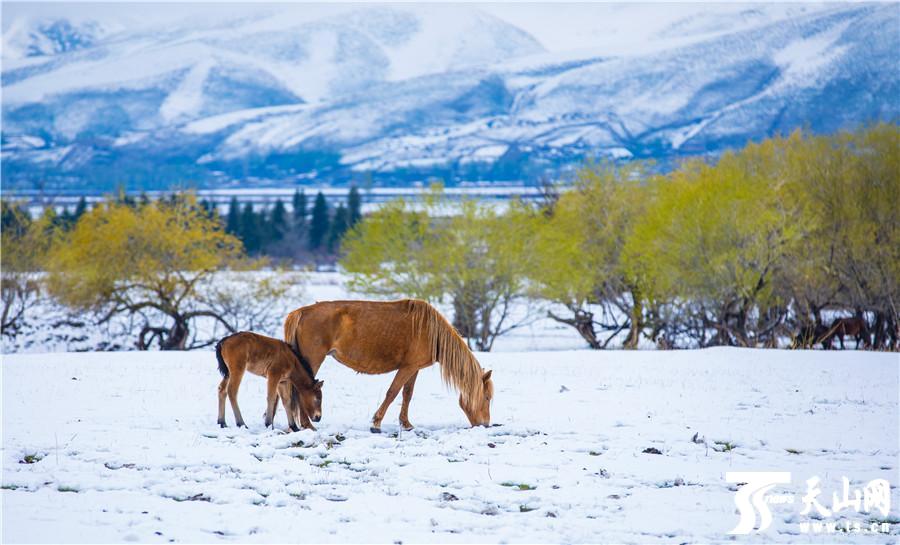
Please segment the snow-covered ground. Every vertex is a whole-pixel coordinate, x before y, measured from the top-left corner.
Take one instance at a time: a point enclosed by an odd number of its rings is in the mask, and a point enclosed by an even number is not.
[[[250,430],[215,427],[217,371],[212,352],[40,354],[4,355],[2,365],[2,542],[706,542],[726,540],[738,521],[734,499],[737,485],[726,482],[726,471],[791,471],[791,484],[777,486],[769,494],[794,502],[770,505],[775,520],[765,533],[738,537],[738,541],[895,543],[900,532],[898,485],[898,355],[884,353],[715,349],[702,351],[628,352],[557,351],[478,354],[483,366],[494,370],[496,393],[491,416],[498,427],[471,429],[433,367],[420,374],[410,412],[415,431],[398,433],[399,400],[385,418],[383,435],[369,434],[369,421],[391,378],[358,375],[329,359],[319,373],[325,381],[324,415],[318,430],[289,433],[263,429],[264,380],[247,376],[239,399]],[[862,532],[812,536],[801,533],[803,497],[809,478],[821,478],[819,501],[829,509],[845,475],[852,491],[878,478],[891,482],[891,513],[857,513],[853,506],[821,521],[858,521],[866,531],[872,521],[888,521],[889,535]],[[285,428],[284,414],[279,412],[277,427]]]

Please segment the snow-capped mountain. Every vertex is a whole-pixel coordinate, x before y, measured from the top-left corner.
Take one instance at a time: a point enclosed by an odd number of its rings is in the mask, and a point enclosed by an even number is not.
[[[715,154],[754,139],[799,128],[828,132],[878,120],[896,121],[900,112],[900,4],[833,5],[526,5],[225,5],[161,6],[167,14],[107,5],[102,11],[57,4],[53,12],[17,4],[4,5],[2,71],[2,186],[21,189],[37,186],[106,188],[122,182],[132,187],[158,188],[190,181],[207,185],[231,183],[344,182],[365,176],[382,183],[403,183],[436,175],[452,181],[480,179],[529,180],[561,170],[587,157],[654,158],[663,163],[688,154]]]

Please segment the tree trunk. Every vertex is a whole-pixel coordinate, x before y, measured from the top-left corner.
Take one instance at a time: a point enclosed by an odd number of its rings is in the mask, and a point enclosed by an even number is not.
[[[184,350],[186,345],[189,333],[189,329],[186,321],[182,316],[173,317],[174,323],[172,327],[167,331],[166,335],[162,338],[160,346],[161,350]]]
[[[547,313],[550,318],[558,322],[574,327],[582,337],[588,344],[591,349],[599,349],[603,348],[602,344],[598,339],[594,328],[593,313],[577,308],[570,307],[573,313],[573,318],[564,318],[557,316],[551,312]]]
[[[628,337],[624,343],[624,348],[629,349],[637,349],[641,333],[644,325],[643,318],[643,302],[640,290],[636,288],[631,288],[632,303],[632,307],[630,315],[630,320],[631,326]]]

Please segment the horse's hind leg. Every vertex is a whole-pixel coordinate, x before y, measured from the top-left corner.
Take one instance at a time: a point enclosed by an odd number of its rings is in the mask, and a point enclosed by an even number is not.
[[[297,426],[293,409],[291,405],[291,391],[292,387],[290,383],[283,382],[278,385],[278,393],[287,416],[289,427],[291,431],[299,431],[299,427]]]
[[[228,397],[232,407],[236,422],[236,427],[247,427],[242,417],[237,401],[237,395],[244,372],[243,370],[236,370],[230,375],[226,389]]]
[[[381,423],[388,408],[396,397],[400,390],[413,374],[417,373],[417,369],[412,367],[406,368],[401,367],[397,372],[386,394],[384,401],[376,412],[373,418],[373,422],[370,431],[374,433],[380,433]]]
[[[226,427],[225,416],[225,399],[227,395],[227,386],[229,381],[229,377],[224,377],[220,383],[218,390],[218,418],[217,422],[220,427]]]
[[[402,405],[399,418],[401,427],[405,430],[409,431],[409,430],[413,429],[413,425],[409,422],[408,415],[409,404],[412,398],[418,371],[416,371],[408,381],[404,384],[403,389]]]

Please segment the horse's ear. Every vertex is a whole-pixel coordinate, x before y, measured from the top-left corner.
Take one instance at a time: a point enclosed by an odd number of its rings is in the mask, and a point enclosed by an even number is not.
[[[315,384],[315,388],[320,389],[321,389],[324,384],[324,381],[320,380],[317,380]]]
[[[483,380],[484,382],[488,381],[491,377],[492,373],[492,370],[489,370],[485,372],[483,376]]]

